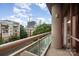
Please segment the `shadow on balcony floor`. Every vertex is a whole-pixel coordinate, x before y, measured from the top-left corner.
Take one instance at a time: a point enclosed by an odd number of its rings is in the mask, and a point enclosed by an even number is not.
[[[56,49],[52,47],[52,42],[45,56],[72,56],[72,55],[69,50],[63,49]]]

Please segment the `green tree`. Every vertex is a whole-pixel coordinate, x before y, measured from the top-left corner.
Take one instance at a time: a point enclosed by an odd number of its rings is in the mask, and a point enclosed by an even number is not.
[[[20,36],[14,35],[9,37],[9,41],[7,42],[15,41],[20,39]]]
[[[50,32],[51,30],[51,25],[49,24],[44,24],[46,23],[42,24],[38,26],[37,27],[33,33],[33,35],[42,34],[40,33]]]
[[[20,39],[25,38],[27,37],[27,33],[24,27],[25,26],[20,25]]]
[[[0,44],[1,44],[5,43],[3,41],[5,40],[1,38],[1,35],[0,37]]]

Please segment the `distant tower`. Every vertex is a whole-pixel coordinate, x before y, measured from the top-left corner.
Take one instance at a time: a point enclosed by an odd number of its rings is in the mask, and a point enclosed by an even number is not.
[[[29,23],[31,20],[32,16],[29,16]]]
[[[29,30],[29,35],[30,37],[32,33],[30,32],[32,31],[30,27]],[[31,21],[32,16],[29,16],[29,18],[28,22],[32,22]]]
[[[41,25],[42,21],[43,20],[39,20],[39,25]]]

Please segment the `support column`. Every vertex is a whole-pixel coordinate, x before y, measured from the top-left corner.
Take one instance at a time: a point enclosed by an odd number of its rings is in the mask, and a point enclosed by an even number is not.
[[[64,29],[63,34],[64,32],[63,43],[65,48],[69,47],[67,45],[68,42],[67,37],[67,17],[64,17]]]
[[[70,4],[70,18],[71,22],[70,27],[70,34],[72,37],[72,4]],[[71,37],[70,41],[71,45],[70,43],[70,47],[72,50],[72,39]]]
[[[54,4],[56,5],[52,6],[52,41],[53,39],[52,44],[53,48],[62,48],[62,42],[61,35],[62,37],[62,32],[61,29],[62,31],[61,24],[62,26],[61,20],[62,22],[61,18],[62,20],[61,15],[61,5],[59,4]]]

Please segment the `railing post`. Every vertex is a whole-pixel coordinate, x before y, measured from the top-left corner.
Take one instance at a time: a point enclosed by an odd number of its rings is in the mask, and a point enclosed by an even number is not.
[[[41,46],[40,45],[40,40],[39,43],[39,57],[40,55],[40,50]]]

